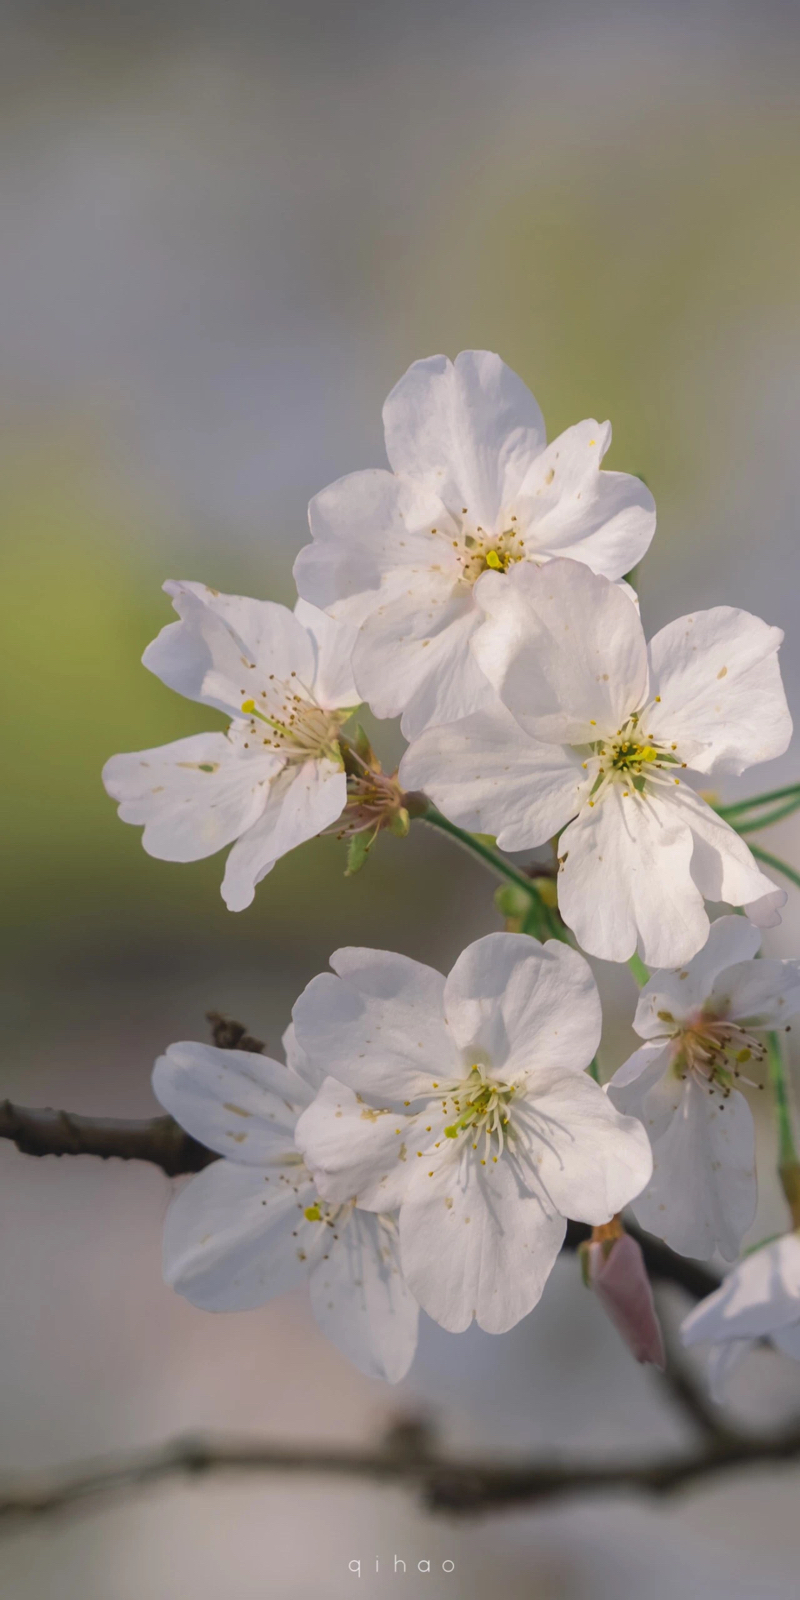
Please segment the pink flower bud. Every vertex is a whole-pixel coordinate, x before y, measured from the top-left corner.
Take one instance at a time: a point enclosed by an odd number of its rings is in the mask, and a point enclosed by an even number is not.
[[[593,1240],[582,1246],[585,1278],[634,1356],[640,1363],[651,1363],[663,1371],[667,1363],[662,1334],[654,1303],[652,1291],[640,1246],[630,1235],[623,1233],[612,1241]]]

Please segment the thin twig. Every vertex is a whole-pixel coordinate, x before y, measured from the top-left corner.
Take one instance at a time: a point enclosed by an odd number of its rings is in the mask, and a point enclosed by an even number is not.
[[[658,1307],[667,1360],[665,1370],[659,1375],[672,1400],[681,1410],[707,1443],[724,1444],[738,1436],[726,1420],[724,1414],[710,1399],[703,1381],[696,1377],[672,1328],[670,1319],[659,1300]]]
[[[790,1461],[800,1456],[800,1426],[772,1438],[754,1438],[734,1433],[713,1441],[693,1455],[667,1456],[650,1463],[636,1459],[589,1464],[558,1461],[492,1461],[449,1458],[426,1451],[364,1450],[275,1443],[253,1439],[189,1438],[52,1473],[29,1475],[0,1484],[0,1521],[11,1524],[85,1506],[172,1478],[228,1473],[303,1474],[401,1484],[416,1488],[428,1509],[469,1515],[521,1504],[535,1505],[569,1495],[627,1490],[658,1495],[672,1493],[693,1482],[738,1469]]]

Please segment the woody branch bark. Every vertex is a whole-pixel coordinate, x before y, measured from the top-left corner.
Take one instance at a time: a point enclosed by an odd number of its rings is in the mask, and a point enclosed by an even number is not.
[[[35,1157],[88,1155],[101,1158],[144,1161],[159,1167],[169,1177],[198,1172],[218,1157],[192,1138],[168,1114],[141,1121],[84,1116],[60,1110],[21,1107],[7,1100],[0,1102],[0,1138],[11,1142],[23,1153]],[[640,1232],[631,1222],[625,1225],[639,1241],[651,1276],[677,1284],[699,1299],[718,1287],[718,1276],[702,1264],[674,1254],[664,1243]],[[565,1247],[573,1250],[590,1235],[591,1229],[581,1224],[569,1223]]]
[[[85,1507],[173,1478],[239,1473],[336,1477],[407,1486],[417,1491],[428,1509],[456,1514],[486,1513],[515,1505],[534,1506],[570,1495],[626,1490],[661,1495],[677,1492],[689,1484],[735,1470],[796,1460],[800,1455],[800,1425],[774,1436],[759,1439],[726,1430],[713,1434],[695,1454],[593,1464],[546,1461],[512,1462],[446,1458],[430,1448],[424,1427],[417,1446],[413,1436],[398,1446],[392,1432],[383,1447],[371,1451],[302,1446],[250,1439],[178,1439],[156,1448],[45,1475],[29,1475],[0,1487],[0,1524],[9,1525]]]

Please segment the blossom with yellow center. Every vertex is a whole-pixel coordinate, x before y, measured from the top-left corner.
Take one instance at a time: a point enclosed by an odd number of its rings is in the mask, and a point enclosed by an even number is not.
[[[332,1207],[354,1195],[360,1208],[398,1212],[400,1247],[406,1281],[424,1309],[450,1331],[461,1331],[475,1318],[486,1331],[503,1332],[535,1306],[563,1242],[567,1216],[596,1223],[607,1221],[647,1183],[651,1169],[649,1142],[637,1120],[621,1117],[585,1069],[595,1053],[601,1024],[598,994],[589,966],[577,952],[556,941],[542,946],[523,934],[494,933],[467,947],[446,979],[430,968],[388,951],[341,949],[331,959],[332,972],[315,977],[293,1008],[298,1043],[319,1076],[330,1073],[297,1125],[297,1142],[320,1193]]]
[[[655,971],[640,996],[633,1027],[645,1042],[619,1070],[607,1088],[617,1109],[640,1118],[652,1143],[654,1163],[652,1180],[631,1206],[640,1224],[682,1254],[703,1258],[719,1250],[727,1260],[736,1257],[755,1213],[756,1187],[753,1118],[742,1088],[759,1089],[765,1052],[764,1031],[786,1026],[800,1010],[800,962],[755,959],[760,945],[760,931],[743,916],[723,916],[713,923],[706,946],[682,969]]]
[[[485,620],[473,639],[472,648],[497,697],[494,703],[447,726],[428,730],[411,744],[398,773],[405,788],[424,791],[451,821],[470,831],[493,834],[504,851],[530,850],[558,837],[558,909],[584,951],[605,959],[624,962],[638,951],[648,965],[668,966],[691,960],[709,935],[705,899],[743,906],[766,926],[786,897],[759,868],[746,843],[687,782],[688,775],[739,773],[784,751],[792,728],[776,656],[783,634],[745,611],[722,607],[677,619],[647,643],[631,593],[575,561],[558,558],[540,567],[522,561],[505,573],[486,573],[474,591]]]
[[[145,652],[144,664],[177,692],[228,714],[228,731],[195,735],[157,749],[115,756],[104,767],[103,779],[123,821],[144,825],[144,849],[163,860],[192,861],[231,845],[221,892],[230,910],[241,910],[252,901],[255,887],[284,853],[329,827],[341,815],[347,799],[347,783],[339,735],[358,699],[350,667],[355,631],[300,601],[293,613],[277,604],[218,593],[198,583],[166,583],[181,621],[167,626]]]
[[[655,530],[655,507],[647,487],[635,476],[600,470],[611,439],[610,423],[579,422],[547,445],[543,416],[531,392],[496,354],[465,350],[452,362],[442,355],[415,362],[389,395],[383,413],[389,470],[374,469],[345,476],[314,497],[308,510],[313,542],[300,553],[294,569],[299,594],[334,616],[359,626],[353,669],[361,696],[379,717],[402,715],[403,734],[413,739],[428,725],[444,725],[491,701],[491,692],[470,648],[481,619],[478,598],[486,578],[506,576],[519,566],[566,554],[615,580],[631,570],[646,551]]]

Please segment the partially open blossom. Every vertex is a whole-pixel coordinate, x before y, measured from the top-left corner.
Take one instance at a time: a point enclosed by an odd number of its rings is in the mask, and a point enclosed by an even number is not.
[[[707,944],[683,969],[655,972],[640,994],[633,1026],[645,1042],[615,1074],[606,1091],[620,1110],[642,1120],[653,1146],[653,1174],[649,1184],[631,1205],[640,1225],[683,1254],[708,1259],[717,1249],[728,1260],[738,1256],[744,1234],[754,1219],[757,1197],[753,1117],[739,1084],[753,1081],[766,1050],[762,1030],[780,1027],[800,1011],[800,962],[755,959],[761,940],[760,931],[742,916],[724,916],[712,924]]]
[[[559,835],[558,903],[562,916],[586,951],[604,959],[625,961],[638,949],[649,965],[673,966],[689,960],[704,944],[710,929],[703,898],[764,910],[771,921],[780,892],[761,871],[744,840],[686,783],[687,770],[700,774],[735,773],[784,752],[792,731],[776,655],[783,633],[746,612],[722,606],[679,619],[661,630],[647,646],[637,609],[622,588],[573,560],[553,560],[543,567],[519,565],[502,578],[487,573],[476,598],[487,619],[472,640],[477,659],[502,701],[445,728],[430,729],[411,745],[400,766],[400,782],[426,791],[448,818],[469,830],[494,833],[502,850],[527,850]]]
[[[143,845],[150,855],[173,861],[196,861],[232,844],[221,889],[229,910],[243,910],[253,899],[255,887],[283,854],[327,828],[341,813],[348,795],[338,734],[359,700],[350,670],[354,632],[300,600],[293,613],[279,604],[223,594],[197,583],[169,582],[165,584],[181,620],[165,627],[144,653],[143,663],[171,689],[226,713],[231,719],[228,731],[194,735],[159,748],[111,757],[102,772],[106,790],[118,801],[121,820],[144,825]]]
[[[258,1054],[188,1042],[173,1044],[154,1066],[153,1085],[159,1101],[193,1137],[221,1156],[180,1189],[167,1216],[164,1239],[164,1271],[167,1282],[199,1308],[214,1312],[253,1309],[308,1279],[313,1311],[322,1330],[363,1372],[395,1382],[405,1375],[416,1349],[418,1309],[399,1272],[396,1224],[392,1218],[356,1210],[351,1198],[332,1206],[323,1201],[293,1141],[297,1117],[313,1099],[318,1084],[290,1029],[284,1037],[287,1065]]]
[[[800,1360],[800,1235],[792,1232],[749,1253],[725,1279],[719,1289],[698,1304],[682,1323],[681,1333],[684,1344],[690,1346],[705,1342],[712,1343],[708,1366],[709,1383],[713,1397],[720,1403],[725,1397],[729,1380],[746,1354],[759,1340],[768,1339],[776,1349],[796,1360]]]
[[[494,698],[469,647],[481,615],[476,601],[486,574],[502,575],[518,563],[545,562],[554,555],[569,555],[613,579],[622,577],[644,555],[655,530],[655,507],[649,491],[637,477],[600,469],[611,440],[611,425],[590,420],[577,424],[547,445],[544,422],[536,401],[521,380],[494,353],[466,350],[452,363],[442,355],[415,362],[391,392],[382,411],[390,470],[359,471],[337,481],[314,498],[308,510],[313,542],[299,554],[294,570],[299,593],[334,616],[360,625],[353,667],[361,696],[381,718],[403,714],[402,730],[410,739],[429,725],[453,721]]]
[[[611,1223],[608,1228],[595,1228],[592,1239],[579,1246],[586,1285],[593,1289],[610,1319],[637,1361],[652,1364],[663,1370],[666,1364],[663,1337],[641,1248],[636,1240],[626,1233],[620,1223]]]
[[[344,948],[331,957],[333,972],[315,977],[298,1000],[293,1013],[299,1044],[318,1074],[331,1073],[298,1123],[297,1142],[325,1200],[334,1205],[355,1194],[359,1207],[399,1211],[401,1259],[406,1281],[424,1309],[450,1331],[461,1331],[474,1319],[490,1333],[508,1330],[536,1305],[563,1242],[566,1217],[607,1223],[647,1182],[651,1168],[650,1146],[640,1123],[620,1115],[585,1069],[596,1051],[601,1025],[599,998],[589,966],[579,954],[556,940],[542,946],[525,935],[494,933],[467,947],[446,979],[429,967],[389,952]]]

